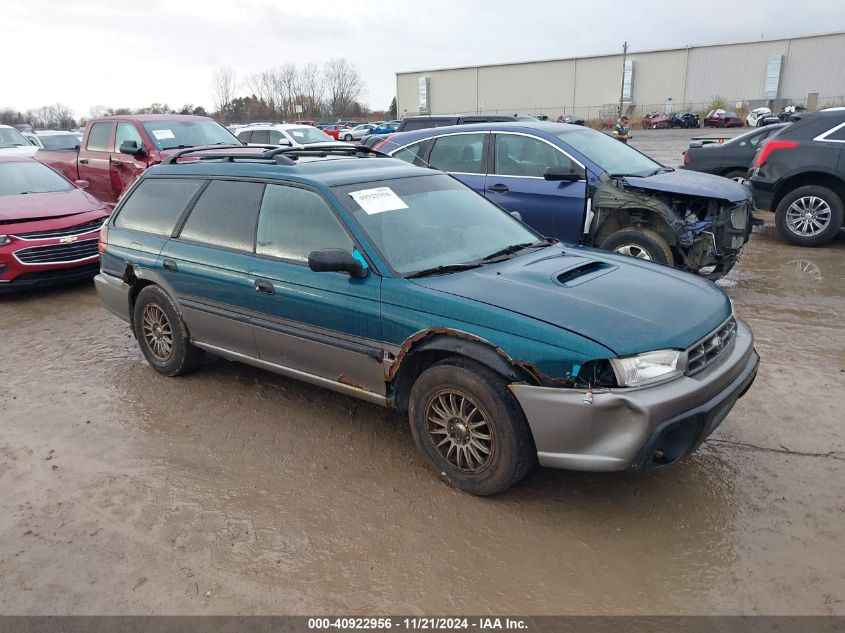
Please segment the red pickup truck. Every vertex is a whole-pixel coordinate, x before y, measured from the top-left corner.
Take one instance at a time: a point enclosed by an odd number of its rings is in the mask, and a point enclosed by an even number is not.
[[[123,193],[147,167],[160,162],[177,151],[189,147],[223,145],[242,145],[241,141],[219,123],[207,117],[183,115],[128,115],[99,118],[88,121],[79,150],[38,150],[35,158],[62,173],[71,181],[84,180],[90,183],[88,192],[112,208]]]

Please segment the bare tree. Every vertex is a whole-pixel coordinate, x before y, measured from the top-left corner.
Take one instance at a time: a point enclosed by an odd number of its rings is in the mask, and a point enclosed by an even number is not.
[[[235,95],[236,78],[234,72],[230,66],[224,65],[216,71],[212,77],[211,86],[211,90],[215,108],[218,112],[224,110],[225,106],[231,102]]]
[[[322,74],[316,64],[308,63],[302,70],[300,76],[302,97],[303,95],[304,115],[309,116],[318,117],[322,109],[322,104],[325,92],[325,87]]]
[[[357,103],[365,94],[365,85],[357,69],[344,58],[332,58],[325,63],[323,72],[326,86],[328,105],[334,116],[343,116],[353,112]]]

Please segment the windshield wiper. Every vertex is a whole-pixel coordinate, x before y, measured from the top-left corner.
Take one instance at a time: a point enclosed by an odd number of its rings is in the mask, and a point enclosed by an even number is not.
[[[193,145],[189,145],[179,144],[181,145],[165,147],[160,151],[165,151],[173,149],[183,149],[191,147],[193,147]]]
[[[661,166],[649,175],[652,176],[661,173],[666,173],[673,172],[674,168],[663,166]]]
[[[446,265],[420,270],[405,276],[406,279],[453,273],[480,267],[483,264],[476,262],[466,262],[468,263]]]
[[[539,241],[537,242],[532,242],[510,245],[499,250],[484,257],[482,261],[488,261],[500,257],[513,254],[527,248],[535,247],[536,248],[546,246],[550,243],[547,241]]]

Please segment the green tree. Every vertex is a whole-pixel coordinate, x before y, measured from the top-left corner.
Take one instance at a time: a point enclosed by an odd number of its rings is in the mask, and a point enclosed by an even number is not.
[[[394,96],[389,107],[387,111],[386,116],[389,120],[397,119],[397,101],[395,96]]]

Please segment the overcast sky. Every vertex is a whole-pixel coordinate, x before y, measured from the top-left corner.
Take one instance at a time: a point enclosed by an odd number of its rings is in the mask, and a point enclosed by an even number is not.
[[[23,110],[57,102],[69,104],[78,116],[86,114],[91,106],[136,107],[165,102],[176,108],[188,103],[211,108],[210,79],[216,68],[229,63],[241,80],[253,72],[291,62],[321,64],[330,57],[345,57],[357,67],[367,86],[366,102],[374,109],[386,109],[395,93],[395,71],[613,53],[628,39],[632,51],[801,35],[845,30],[845,0],[746,0],[689,2],[661,0],[534,2],[487,0],[327,0],[315,1],[215,0],[120,0],[0,0],[0,106]]]

